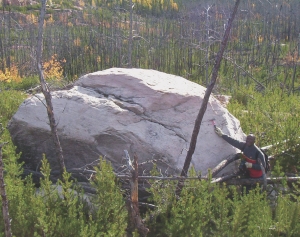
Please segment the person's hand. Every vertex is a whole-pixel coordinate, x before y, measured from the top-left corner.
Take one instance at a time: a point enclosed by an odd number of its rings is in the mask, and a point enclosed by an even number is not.
[[[218,127],[215,127],[215,131],[217,135],[221,137],[223,134],[222,130]]]
[[[245,163],[246,168],[252,168],[252,163],[246,162]]]

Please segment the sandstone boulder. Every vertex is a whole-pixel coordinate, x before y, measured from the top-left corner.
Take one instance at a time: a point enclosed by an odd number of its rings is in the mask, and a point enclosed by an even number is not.
[[[52,91],[52,98],[59,136],[63,150],[66,168],[80,168],[95,161],[101,156],[110,161],[116,171],[121,172],[126,162],[124,150],[128,150],[131,155],[135,152],[139,158],[139,162],[149,162],[154,159],[158,160],[158,166],[163,174],[179,174],[183,166],[190,141],[196,117],[199,111],[205,91],[204,87],[180,77],[153,70],[113,68],[88,74],[78,79],[72,88],[68,90]],[[43,152],[50,162],[52,169],[58,169],[58,163],[55,154],[43,95],[37,94],[26,99],[11,120],[8,127],[14,143],[22,153],[22,158],[30,168],[35,170],[39,168]],[[209,168],[214,168],[220,161],[238,151],[215,134],[211,119],[215,119],[216,124],[226,133],[238,139],[244,139],[245,135],[241,130],[239,121],[224,108],[218,100],[211,96],[205,115],[202,122],[195,152],[191,164],[205,175]],[[142,172],[148,172],[150,167],[140,166]],[[232,165],[222,172],[232,171]]]

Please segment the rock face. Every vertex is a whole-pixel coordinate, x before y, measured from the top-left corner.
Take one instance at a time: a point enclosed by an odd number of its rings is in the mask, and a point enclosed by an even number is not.
[[[152,161],[154,159],[158,160],[158,166],[163,174],[180,174],[188,150],[195,121],[205,93],[205,88],[184,78],[152,70],[114,68],[88,74],[80,78],[70,90],[52,91],[52,101],[56,118],[58,131],[67,168],[79,168],[91,163],[101,156],[110,161],[116,171],[120,172],[126,163],[124,150],[128,150],[132,158],[135,151],[139,159],[139,163]],[[43,152],[50,162],[52,169],[58,169],[58,162],[55,155],[46,109],[43,104],[44,98],[43,94],[38,94],[25,100],[11,120],[8,127],[14,143],[22,153],[22,158],[28,166],[35,170],[39,168]],[[218,100],[211,96],[202,122],[195,152],[191,164],[205,176],[207,169],[214,168],[221,160],[238,151],[215,134],[211,119],[215,119],[216,124],[226,133],[238,139],[244,140],[245,136],[240,127],[239,121],[235,118],[222,106]],[[141,172],[148,171],[150,167],[145,165],[140,166]],[[224,169],[223,173],[232,170],[233,166]]]

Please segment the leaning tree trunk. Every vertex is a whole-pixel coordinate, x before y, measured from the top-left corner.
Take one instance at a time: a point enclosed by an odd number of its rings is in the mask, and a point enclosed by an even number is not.
[[[211,94],[217,79],[218,73],[220,66],[221,61],[226,47],[233,21],[237,11],[240,0],[236,0],[236,2],[230,18],[229,18],[227,26],[221,43],[221,47],[216,57],[216,58],[213,69],[211,81],[209,85],[208,86],[203,99],[202,104],[197,117],[195,123],[191,139],[190,145],[181,174],[181,176],[187,176],[190,165],[192,158],[193,153],[194,153],[197,141],[197,137],[199,133],[200,129],[200,125],[204,116],[204,114],[206,110],[210,95]],[[176,195],[180,195],[182,188],[184,184],[184,180],[180,180],[177,185],[176,191]]]
[[[39,76],[42,92],[44,95],[46,102],[47,112],[50,124],[51,132],[54,141],[57,158],[59,162],[60,165],[61,177],[65,169],[65,167],[62,149],[60,143],[57,131],[57,126],[54,115],[51,94],[49,88],[46,83],[44,78],[42,64],[42,56],[43,34],[43,29],[45,14],[46,4],[46,0],[42,0],[41,10],[39,19],[39,23],[37,49],[37,67],[39,74]]]

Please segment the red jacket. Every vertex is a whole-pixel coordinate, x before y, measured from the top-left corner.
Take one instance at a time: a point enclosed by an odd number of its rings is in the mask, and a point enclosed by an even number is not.
[[[249,172],[249,176],[252,178],[258,178],[262,176],[263,174],[262,170],[258,170],[251,168],[247,168],[248,172]],[[251,159],[246,156],[243,153],[243,159],[244,157],[245,161],[250,163],[255,164],[257,163],[257,160]]]

